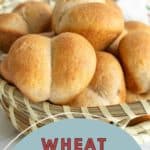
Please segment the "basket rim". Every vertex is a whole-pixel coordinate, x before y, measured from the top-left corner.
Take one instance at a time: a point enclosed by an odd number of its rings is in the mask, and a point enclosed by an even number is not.
[[[60,105],[51,103],[50,100],[47,100],[42,102],[38,102],[38,103],[34,102],[25,96],[16,86],[5,79],[0,75],[0,85],[0,90],[2,93],[2,95],[6,96],[5,93],[5,89],[4,90],[2,89],[1,88],[4,88],[6,86],[8,86],[8,88],[12,89],[12,88],[23,97],[24,97],[30,101],[30,103],[34,104],[35,105],[39,103],[41,103],[47,102],[54,106],[68,106],[74,108],[79,108],[79,106],[71,106],[64,104],[66,105]],[[128,103],[126,102],[121,104],[127,104],[131,105],[137,103],[143,99],[139,100],[141,99],[138,100],[133,102]],[[121,105],[119,104],[115,104],[113,105],[106,105],[103,107],[116,106]],[[85,106],[85,108],[94,108],[98,106],[96,106],[90,107],[92,106],[88,107]],[[150,103],[150,99],[148,99],[146,100],[143,101],[149,101]]]
[[[29,130],[27,134],[42,126],[52,122],[59,121],[63,119],[73,119],[77,118],[94,119],[101,120],[101,118],[108,120],[108,123],[117,125],[126,131],[136,139],[140,139],[140,141],[143,141],[143,134],[140,133],[144,133],[144,135],[149,136],[149,128],[147,128],[147,124],[149,126],[150,122],[136,125],[132,127],[128,126],[124,124],[126,121],[131,121],[135,118],[139,116],[150,115],[150,100],[144,101],[134,102],[134,103],[119,105],[121,104],[104,107],[91,107],[83,108],[63,106],[54,105],[47,102],[45,102],[38,104],[34,104],[29,101],[15,86],[11,85],[10,84],[9,82],[5,80],[0,77],[0,103],[2,107],[8,116],[14,128],[20,132],[24,131],[26,129],[34,124],[36,125],[30,130]],[[35,123],[44,118],[48,116],[50,116],[53,118],[47,121],[49,122],[45,122],[42,124],[35,124]],[[113,116],[112,113],[112,112],[118,112],[123,115]],[[76,111],[80,113],[80,115],[76,116],[73,115],[73,111]],[[58,117],[54,116],[63,112],[67,113]],[[23,98],[20,101],[19,96],[19,95]],[[137,114],[137,110],[134,109],[140,109],[140,110]],[[89,116],[84,114],[88,112]],[[98,117],[94,117],[95,113]],[[19,94],[18,96],[18,100],[17,98],[17,94]],[[45,110],[43,106],[47,106],[45,108]],[[71,113],[69,115],[68,112],[69,112]],[[116,109],[115,111],[113,110]]]
[[[17,105],[21,105],[28,109],[30,106],[32,110],[42,111],[40,110],[42,109],[43,112],[43,108],[42,108],[44,105],[48,105],[49,109],[52,109],[53,111],[60,110],[62,111],[58,111],[58,113],[63,111],[68,112],[77,111],[81,110],[81,112],[90,112],[88,113],[95,111],[95,114],[99,110],[102,114],[102,116],[108,118],[113,115],[110,113],[115,113],[114,116],[116,117],[120,117],[122,116],[131,118],[134,117],[146,114],[150,115],[150,100],[142,100],[130,103],[126,103],[113,105],[104,106],[86,107],[74,107],[66,105],[58,105],[50,103],[50,101],[46,101],[38,103],[35,103],[31,101],[15,86],[11,84],[0,76],[0,90],[1,98],[0,100],[4,100],[5,98],[5,103],[6,101],[8,105],[9,103],[12,107],[17,108]],[[119,112],[123,114],[119,116]],[[138,112],[138,109],[140,109],[142,110]],[[117,113],[118,110],[118,115]]]

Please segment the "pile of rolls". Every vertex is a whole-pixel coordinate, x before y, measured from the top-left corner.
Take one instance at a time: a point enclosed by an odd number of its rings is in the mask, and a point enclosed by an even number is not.
[[[0,50],[5,51],[3,52],[8,52],[11,45],[20,37],[26,34],[33,33],[39,33],[51,30],[50,24],[51,24],[52,9],[48,4],[41,2],[31,2],[33,1],[29,2],[23,3],[19,5],[10,13],[0,14]]]
[[[133,102],[138,100],[147,99],[150,97],[150,27],[142,22],[132,21],[125,22],[120,8],[111,0],[57,0],[54,9],[49,5],[42,2],[28,2],[18,5],[10,14],[0,14],[0,49],[7,54],[0,63],[0,75],[11,84],[15,85],[23,94],[33,102],[38,102],[49,101],[54,104],[84,107],[89,107],[103,105],[111,105],[128,102]],[[44,35],[43,32],[49,32]]]

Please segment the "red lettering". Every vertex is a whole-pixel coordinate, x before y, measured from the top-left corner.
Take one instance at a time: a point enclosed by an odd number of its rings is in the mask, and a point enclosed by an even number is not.
[[[54,142],[50,139],[46,142],[45,138],[41,138],[41,141],[43,146],[43,150],[56,150],[56,149],[58,142],[58,138],[56,138],[55,137]]]
[[[106,142],[106,138],[98,138],[97,141],[99,142],[100,146],[100,150],[104,150],[104,143]]]
[[[95,150],[96,150],[96,147],[95,146],[92,138],[90,138],[86,141],[88,142],[86,144],[84,150],[90,150],[88,149]]]
[[[61,141],[61,150],[66,150],[64,149],[71,150],[71,138],[67,138],[67,141],[65,143],[65,138],[62,138]]]
[[[75,138],[74,141],[74,150],[82,150],[82,138]]]

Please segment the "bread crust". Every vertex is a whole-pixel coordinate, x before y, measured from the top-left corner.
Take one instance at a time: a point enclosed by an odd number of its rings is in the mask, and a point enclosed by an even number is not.
[[[123,72],[121,66],[117,60],[114,56],[108,53],[104,52],[97,52],[97,65],[95,73],[91,82],[87,89],[86,89],[74,99],[70,105],[73,106],[90,106],[88,107],[99,105],[110,105],[117,104],[125,102],[126,98],[126,91],[124,77]]]
[[[71,97],[69,98],[72,99],[77,95],[86,87],[87,87],[93,76],[95,71],[96,65],[96,56],[93,48],[89,42],[84,38],[81,36],[74,33],[64,33],[57,36],[52,40],[52,78],[53,80],[51,88],[51,95],[50,99],[51,99],[53,103],[59,103],[60,100],[62,105],[68,103],[67,98],[67,97]]]
[[[52,21],[53,19],[52,24],[54,31],[55,29],[55,28],[60,21],[62,17],[66,12],[67,11],[75,6],[77,6],[81,4],[85,4],[90,3],[88,4],[95,3],[101,3],[105,4],[106,0],[80,0],[76,1],[72,0],[68,0],[67,2],[62,0],[63,1],[57,0],[56,1],[56,3],[55,8],[53,12],[53,16]]]
[[[91,89],[89,88],[87,88],[83,90],[76,98],[71,101],[68,105],[74,107],[93,107],[100,106],[104,105],[104,102],[106,105],[106,100],[101,97],[95,92]]]
[[[125,74],[126,82],[128,89],[137,94],[140,94],[149,92],[150,88],[150,72],[149,74],[150,66],[150,33],[145,31],[133,31],[126,35],[120,43],[119,48],[119,56],[123,66]]]
[[[96,3],[98,2],[79,4],[74,6],[68,9],[64,9],[66,10],[60,15],[61,10],[63,10],[65,6],[58,3],[58,7],[56,1],[56,8],[54,9],[53,18],[52,16],[53,28],[56,33],[60,33],[68,31],[78,33],[82,35],[88,39],[97,51],[98,50],[103,50],[112,43],[112,41],[116,39],[116,38],[122,31],[124,27],[124,23],[123,18],[121,13],[113,7],[109,5],[101,3]]]
[[[149,92],[145,94],[137,94],[132,92],[128,90],[127,89],[127,94],[126,101],[127,103],[131,103],[142,100],[146,100],[150,99],[150,92]]]
[[[14,41],[23,35],[28,33],[29,32],[28,30],[28,26],[21,16],[16,13],[11,13],[7,14],[1,14],[0,17],[0,49],[4,51],[4,52],[8,52],[10,47]]]
[[[50,61],[50,53],[50,39],[48,38],[37,35],[26,35],[17,40],[12,46],[10,50],[8,55],[1,64],[1,73],[3,77],[10,81],[14,84],[21,90],[24,95],[28,97],[32,100],[38,102],[48,99],[50,94]],[[5,67],[5,64],[7,64],[7,67]]]
[[[19,5],[14,9],[12,13],[2,14],[0,14],[0,49],[4,52],[8,52],[9,50],[11,45],[20,37],[29,33],[38,33],[46,31],[51,30],[50,25],[51,27],[51,20],[52,10],[49,5],[43,2],[26,2]]]
[[[96,65],[96,57],[94,49],[88,41],[83,37],[74,33],[63,33],[51,39],[43,36],[37,35],[27,35],[22,37],[15,42],[12,46],[9,52],[7,57],[1,62],[0,66],[0,70],[1,74],[4,78],[17,86],[25,96],[27,96],[31,101],[38,102],[45,101],[49,99],[56,104],[66,104],[74,98],[78,94],[88,85],[92,78],[95,71]]]
[[[14,12],[19,13],[23,18],[26,22],[28,24],[30,33],[37,33],[44,32],[50,30],[51,19],[52,11],[53,10],[51,10],[49,5],[43,2],[25,2],[23,3],[22,3],[16,7],[13,11]]]

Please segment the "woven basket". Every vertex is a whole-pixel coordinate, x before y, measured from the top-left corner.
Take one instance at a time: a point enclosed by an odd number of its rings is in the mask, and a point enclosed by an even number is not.
[[[52,122],[68,118],[68,119],[77,118],[96,119],[104,121],[109,123],[113,123],[118,126],[125,130],[137,140],[140,144],[150,138],[150,121],[146,120],[150,118],[148,115],[150,115],[150,100],[144,101],[143,100],[136,102],[128,104],[122,104],[110,106],[104,107],[106,106],[88,107],[90,108],[80,107],[76,107],[62,106],[54,105],[49,102],[46,102],[35,104],[29,101],[15,86],[11,85],[6,81],[0,77],[0,102],[3,109],[4,109],[13,125],[19,132],[21,132],[28,128],[29,128],[25,134],[29,133],[37,128],[49,123]],[[15,3],[10,5],[9,1],[0,7],[0,12],[9,11],[13,8],[11,7],[14,6],[18,3]],[[33,126],[30,128],[28,127]],[[39,121],[44,120],[45,121]],[[143,118],[138,118],[141,117]]]

